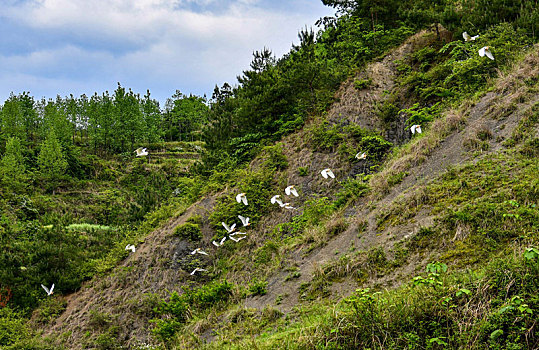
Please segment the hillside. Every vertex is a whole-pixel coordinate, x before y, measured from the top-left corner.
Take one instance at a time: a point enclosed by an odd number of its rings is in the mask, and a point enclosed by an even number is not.
[[[537,192],[537,178],[529,177],[537,171],[537,115],[539,103],[537,88],[539,52],[535,46],[512,68],[492,81],[488,90],[443,111],[440,118],[381,165],[381,171],[377,171],[350,190],[351,201],[337,210],[329,209],[323,197],[337,200],[348,182],[371,166],[370,160],[354,162],[337,150],[337,144],[324,151],[312,146],[312,132],[320,122],[315,120],[261,154],[241,173],[269,183],[272,193],[279,193],[289,184],[295,184],[301,196],[291,199],[297,211],[271,209],[256,222],[244,241],[215,248],[210,242],[222,231],[213,226],[215,211],[233,210],[225,207],[252,179],[239,179],[236,185],[198,201],[142,240],[136,253],[132,254],[109,274],[85,284],[79,292],[65,297],[66,310],[44,330],[46,336],[52,336],[69,348],[93,347],[106,341],[135,347],[144,343],[156,345],[148,319],[154,318],[158,301],[184,286],[201,285],[219,277],[233,284],[227,304],[191,316],[182,331],[180,347],[189,347],[209,341],[214,345],[232,343],[249,349],[250,337],[275,328],[270,326],[299,320],[307,309],[352,295],[358,288],[395,289],[421,273],[432,261],[442,261],[453,272],[463,267],[472,268],[485,258],[499,255],[471,239],[477,234],[469,223],[461,222],[446,226],[447,211],[473,205],[472,197],[461,199],[457,208],[446,192],[452,190],[446,183],[455,176],[475,187],[479,177],[506,176],[514,183],[524,182],[531,186],[523,193],[506,193],[501,195],[504,201],[515,200],[521,207],[533,205]],[[408,60],[413,53],[431,44],[436,38],[433,32],[421,32],[408,40],[399,48],[345,82],[337,93],[337,101],[328,112],[328,121],[334,125],[358,125],[362,128],[383,131],[397,143],[405,143],[411,134],[401,132],[405,122],[393,123],[382,130],[373,110],[388,97],[379,89],[404,89],[396,85],[395,60]],[[191,241],[174,233],[189,221],[199,222],[202,235],[201,241]],[[367,77],[374,80],[383,71],[384,82],[357,91],[352,82]],[[273,171],[269,179],[263,174],[269,162],[275,162],[275,147],[288,164]],[[299,236],[294,236],[294,223],[299,223],[298,217],[311,221]],[[325,166],[333,169],[337,179],[328,182],[318,174]],[[202,246],[211,255],[194,260],[188,252]],[[210,271],[208,276],[188,276],[194,266],[204,266]],[[521,243],[498,246],[505,252],[522,249]],[[488,199],[501,190],[497,183],[482,195]],[[245,292],[245,288],[261,282],[262,292]],[[535,231],[525,231],[528,244],[536,241]],[[248,326],[249,320],[259,320],[260,326]],[[441,209],[439,201],[449,203]]]
[[[251,66],[238,77],[238,84],[216,87],[211,99],[176,92],[161,111],[158,102],[119,85],[113,94],[36,100],[27,93],[11,96],[0,109],[0,349],[539,349],[535,318],[539,310],[539,177],[539,56],[537,8],[522,0],[498,3],[473,0],[464,7],[460,1],[386,1],[381,4],[323,0],[338,11],[335,17],[320,19],[322,31],[301,30],[298,44],[282,57],[276,59],[269,49],[254,52]],[[55,283],[55,294],[47,295],[40,287]],[[132,151],[139,146],[149,151],[144,157]],[[239,216],[249,217],[249,226],[242,227]],[[286,205],[269,202],[277,194]],[[479,55],[488,46],[493,58]],[[420,125],[422,132],[411,133],[411,125]],[[292,184],[299,195],[284,193]],[[237,225],[233,234],[222,224]],[[465,30],[479,37],[466,40]],[[249,204],[236,200],[242,192]],[[335,176],[322,176],[329,167]]]

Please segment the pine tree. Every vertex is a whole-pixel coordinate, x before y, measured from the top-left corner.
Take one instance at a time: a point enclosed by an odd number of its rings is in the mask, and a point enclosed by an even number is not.
[[[3,185],[14,190],[21,190],[24,186],[26,169],[24,161],[20,139],[16,137],[11,137],[7,140],[5,153],[0,162],[0,178]]]
[[[41,172],[43,176],[53,179],[57,179],[65,174],[68,164],[62,149],[62,147],[56,136],[54,129],[51,129],[46,139],[42,144],[40,153],[39,153],[37,161]]]

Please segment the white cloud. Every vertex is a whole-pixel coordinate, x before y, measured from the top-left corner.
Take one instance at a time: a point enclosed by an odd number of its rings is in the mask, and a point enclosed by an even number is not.
[[[108,88],[113,89],[117,81],[142,93],[148,87],[160,101],[169,96],[178,88],[185,92],[210,93],[214,85],[227,81],[234,84],[235,77],[248,67],[252,52],[268,46],[279,56],[286,52],[297,35],[298,30],[305,25],[312,25],[317,18],[328,13],[319,3],[314,11],[313,4],[303,13],[264,8],[257,0],[230,0],[222,10],[211,12],[205,8],[224,3],[216,0],[94,0],[35,0],[5,5],[0,16],[11,20],[32,31],[45,32],[53,38],[57,36],[63,41],[52,47],[39,48],[15,55],[5,52],[0,57],[0,70],[5,78],[0,78],[0,86],[8,91],[0,90],[0,101],[5,100],[10,91],[34,90],[34,86],[45,94],[49,94],[38,82],[42,83],[56,93],[66,94],[66,87],[78,88],[73,93],[83,93],[101,92],[103,83],[114,80]],[[26,82],[29,87],[19,89]],[[201,6],[195,10],[190,5]],[[80,91],[85,86],[88,90]]]

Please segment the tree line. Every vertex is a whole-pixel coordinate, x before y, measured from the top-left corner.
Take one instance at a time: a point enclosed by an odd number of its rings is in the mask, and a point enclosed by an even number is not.
[[[0,148],[5,149],[9,138],[18,138],[25,146],[36,147],[49,137],[53,137],[65,146],[71,145],[84,146],[93,153],[109,153],[128,152],[141,145],[167,140],[171,141],[192,140],[198,136],[196,132],[206,120],[209,108],[206,98],[193,95],[187,96],[178,91],[167,100],[164,110],[161,109],[158,101],[152,98],[149,91],[143,96],[123,87],[119,83],[117,89],[111,94],[107,92],[90,96],[83,95],[79,97],[70,96],[63,98],[59,96],[55,99],[45,99],[37,100],[26,91],[17,95],[12,93],[0,108]]]

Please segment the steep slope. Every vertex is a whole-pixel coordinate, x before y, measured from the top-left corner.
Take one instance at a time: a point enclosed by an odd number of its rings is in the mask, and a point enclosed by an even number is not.
[[[242,298],[239,293],[234,297],[240,308],[262,310],[272,307],[286,313],[306,301],[328,296],[337,299],[350,293],[362,285],[392,286],[398,284],[440,254],[439,248],[417,253],[388,272],[376,269],[376,253],[395,259],[397,252],[395,245],[402,240],[409,240],[423,228],[432,226],[437,216],[427,204],[403,222],[391,223],[391,217],[402,208],[402,203],[416,199],[431,181],[450,168],[469,161],[477,161],[503,149],[504,141],[513,136],[521,120],[533,112],[539,102],[536,78],[539,74],[539,56],[537,47],[509,73],[498,78],[489,92],[455,110],[449,110],[419,137],[386,163],[382,172],[373,175],[370,180],[371,194],[355,201],[354,205],[335,212],[318,227],[308,227],[302,238],[275,248],[269,261],[276,261],[265,268],[262,276],[257,270],[261,267],[251,262],[270,241],[286,241],[288,237],[275,225],[288,222],[305,213],[308,201],[326,197],[334,198],[345,180],[370,167],[369,162],[350,162],[347,155],[339,154],[336,149],[318,150],[311,143],[312,128],[317,126],[315,121],[282,141],[281,146],[289,167],[274,174],[275,191],[281,191],[289,184],[296,184],[301,197],[291,199],[298,211],[272,210],[259,221],[239,249],[212,250],[211,258],[202,257],[198,263],[208,267],[216,277],[225,259],[233,260],[224,277],[240,285],[248,285],[255,276],[267,279],[266,295]],[[131,255],[109,275],[89,282],[78,293],[66,297],[68,309],[43,332],[70,348],[93,348],[106,341],[131,346],[144,343],[155,343],[151,335],[148,320],[155,316],[152,308],[172,291],[180,291],[180,287],[206,281],[207,277],[189,277],[188,267],[193,266],[184,257],[197,246],[187,240],[174,235],[175,228],[184,224],[194,216],[200,216],[203,236],[201,244],[208,248],[215,233],[210,216],[217,205],[217,199],[233,196],[240,188],[231,188],[226,191],[203,199],[172,219],[162,228],[154,232],[138,245],[138,251]],[[363,127],[380,131],[396,143],[401,143],[411,136],[404,130],[404,119],[388,126],[377,120],[376,108],[385,98],[384,92],[395,87],[395,61],[407,59],[409,54],[437,39],[432,33],[422,31],[385,58],[368,66],[358,76],[344,84],[338,95],[338,101],[328,113],[328,120],[335,124],[358,124]],[[209,340],[214,339],[211,331],[224,328],[230,315],[212,315],[212,325],[191,324],[190,331]],[[265,152],[251,164],[250,170],[260,171],[269,156]],[[328,182],[318,174],[325,167],[333,168],[337,178]],[[353,80],[373,80],[372,86],[357,90]],[[331,283],[322,280],[331,274],[337,277]],[[401,181],[388,181],[397,175]]]
[[[246,307],[262,308],[275,303],[276,297],[280,298],[278,308],[285,312],[298,304],[301,294],[298,286],[311,282],[315,274],[320,272],[322,266],[338,259],[349,252],[349,247],[363,252],[381,246],[388,255],[395,244],[404,238],[409,239],[423,227],[431,227],[437,215],[431,212],[432,208],[424,208],[406,223],[393,227],[380,228],[376,221],[399,202],[405,202],[406,198],[413,196],[431,181],[453,167],[483,158],[502,149],[504,140],[510,138],[522,119],[531,113],[538,113],[531,110],[539,103],[535,85],[529,86],[539,74],[537,48],[507,75],[502,75],[496,82],[495,87],[476,102],[465,105],[459,110],[448,110],[442,119],[436,121],[427,133],[413,142],[401,155],[390,161],[382,173],[376,175],[371,181],[375,190],[369,197],[359,201],[353,209],[348,209],[344,214],[350,225],[347,230],[327,242],[320,248],[306,256],[302,256],[301,251],[295,252],[293,262],[301,276],[292,282],[288,282],[289,271],[270,278],[266,295],[249,299],[245,303]],[[404,277],[423,268],[431,257],[427,256],[412,259],[409,263],[394,270],[389,278],[379,278],[380,276],[371,276],[375,284],[389,285],[405,280]],[[358,284],[341,282],[342,286],[333,286],[338,296],[346,295],[356,289]],[[386,180],[395,174],[406,174],[399,185],[390,188]],[[329,165],[339,169],[337,159]],[[353,110],[354,107],[340,106],[341,110]],[[297,183],[297,179],[291,177],[290,183]],[[483,135],[488,135],[486,141],[482,141]],[[431,253],[437,256],[437,250]]]

